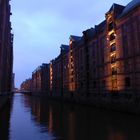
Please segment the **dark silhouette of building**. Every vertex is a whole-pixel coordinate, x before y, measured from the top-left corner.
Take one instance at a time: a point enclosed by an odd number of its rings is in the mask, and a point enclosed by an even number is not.
[[[9,0],[1,0],[0,3],[0,28],[1,26],[0,31],[0,93],[2,93],[11,92],[12,88],[12,83],[13,65],[13,34],[11,32],[11,21],[10,23],[11,8],[9,2]]]

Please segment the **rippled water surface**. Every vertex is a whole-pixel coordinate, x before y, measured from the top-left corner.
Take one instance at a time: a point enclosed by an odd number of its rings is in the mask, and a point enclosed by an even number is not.
[[[14,95],[14,97],[10,99],[4,109],[0,113],[0,140],[140,140],[140,116],[131,115],[118,113],[116,112],[107,111],[96,109],[92,107],[87,107],[78,105],[62,103],[54,101],[48,101],[47,99],[27,96],[28,95],[23,95],[19,93]]]

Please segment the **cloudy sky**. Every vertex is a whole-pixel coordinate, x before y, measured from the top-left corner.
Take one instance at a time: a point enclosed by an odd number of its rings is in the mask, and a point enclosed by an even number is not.
[[[30,77],[33,70],[44,62],[47,63],[52,59],[56,57],[59,53],[61,44],[68,44],[70,34],[80,36],[82,35],[82,31],[94,26],[104,20],[105,13],[107,12],[113,3],[125,5],[132,0],[70,0],[72,1],[64,0],[11,0],[12,10],[13,14],[11,18],[13,28],[14,36],[14,71],[16,75],[15,79],[15,83],[18,88],[22,81]]]

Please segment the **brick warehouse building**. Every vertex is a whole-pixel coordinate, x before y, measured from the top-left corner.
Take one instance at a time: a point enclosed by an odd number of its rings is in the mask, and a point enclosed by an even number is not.
[[[9,2],[9,0],[0,0],[0,28],[1,26],[0,31],[0,93],[9,92],[11,92],[12,88],[12,82],[13,64],[13,34],[11,32],[11,21],[10,23],[11,8]]]
[[[50,91],[50,64],[46,64],[44,63],[36,69],[35,70],[32,74],[32,78],[25,81],[21,84],[21,88],[22,90],[25,89],[28,91],[32,90],[33,91],[40,92],[44,93],[42,92],[46,92]]]
[[[25,89],[28,91],[31,91],[32,89],[32,79],[30,78],[28,79],[27,79],[22,83],[20,89],[21,87],[21,91]]]
[[[128,5],[124,6],[116,4],[113,4],[109,10],[105,15],[105,20],[93,28],[83,31],[83,35],[80,37],[74,36],[70,36],[70,40],[68,48],[63,47],[62,46],[60,55],[50,63],[50,69],[49,73],[50,77],[50,93],[55,96],[74,97],[79,97],[83,99],[87,97],[94,98],[98,95],[101,97],[106,97],[108,93],[121,93],[126,93],[130,96],[132,96],[132,93],[139,93],[140,89],[139,82],[140,84],[140,68],[139,64],[140,58],[139,59],[140,47],[140,0],[132,0]],[[63,52],[62,50],[66,50]]]
[[[68,89],[68,57],[69,59],[68,55],[69,47],[70,46],[62,44],[60,47],[61,51],[60,49],[60,55],[58,57],[51,61],[50,70],[50,86],[51,92],[53,96],[63,96],[63,92],[66,92],[70,91]]]
[[[140,38],[140,1],[138,0],[134,0],[131,2],[125,7],[118,5],[114,4],[106,15],[106,24],[107,22],[106,29],[107,42],[106,53],[108,57],[110,54],[110,58],[108,58],[107,62],[109,61],[111,62],[106,65],[108,69],[111,68],[111,72],[107,71],[112,75],[106,79],[108,85],[107,86],[107,90],[118,90],[116,91],[124,90],[128,90],[128,92],[132,92],[132,93],[140,90],[139,85],[139,74],[140,76],[139,69],[140,71],[139,62],[139,58]]]

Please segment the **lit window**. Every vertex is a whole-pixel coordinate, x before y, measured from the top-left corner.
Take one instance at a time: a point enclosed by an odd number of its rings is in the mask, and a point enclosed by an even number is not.
[[[115,63],[116,61],[116,55],[112,55],[114,56],[111,56],[111,63]]]
[[[113,41],[115,38],[115,33],[113,33],[110,35],[110,39],[108,40]]]

